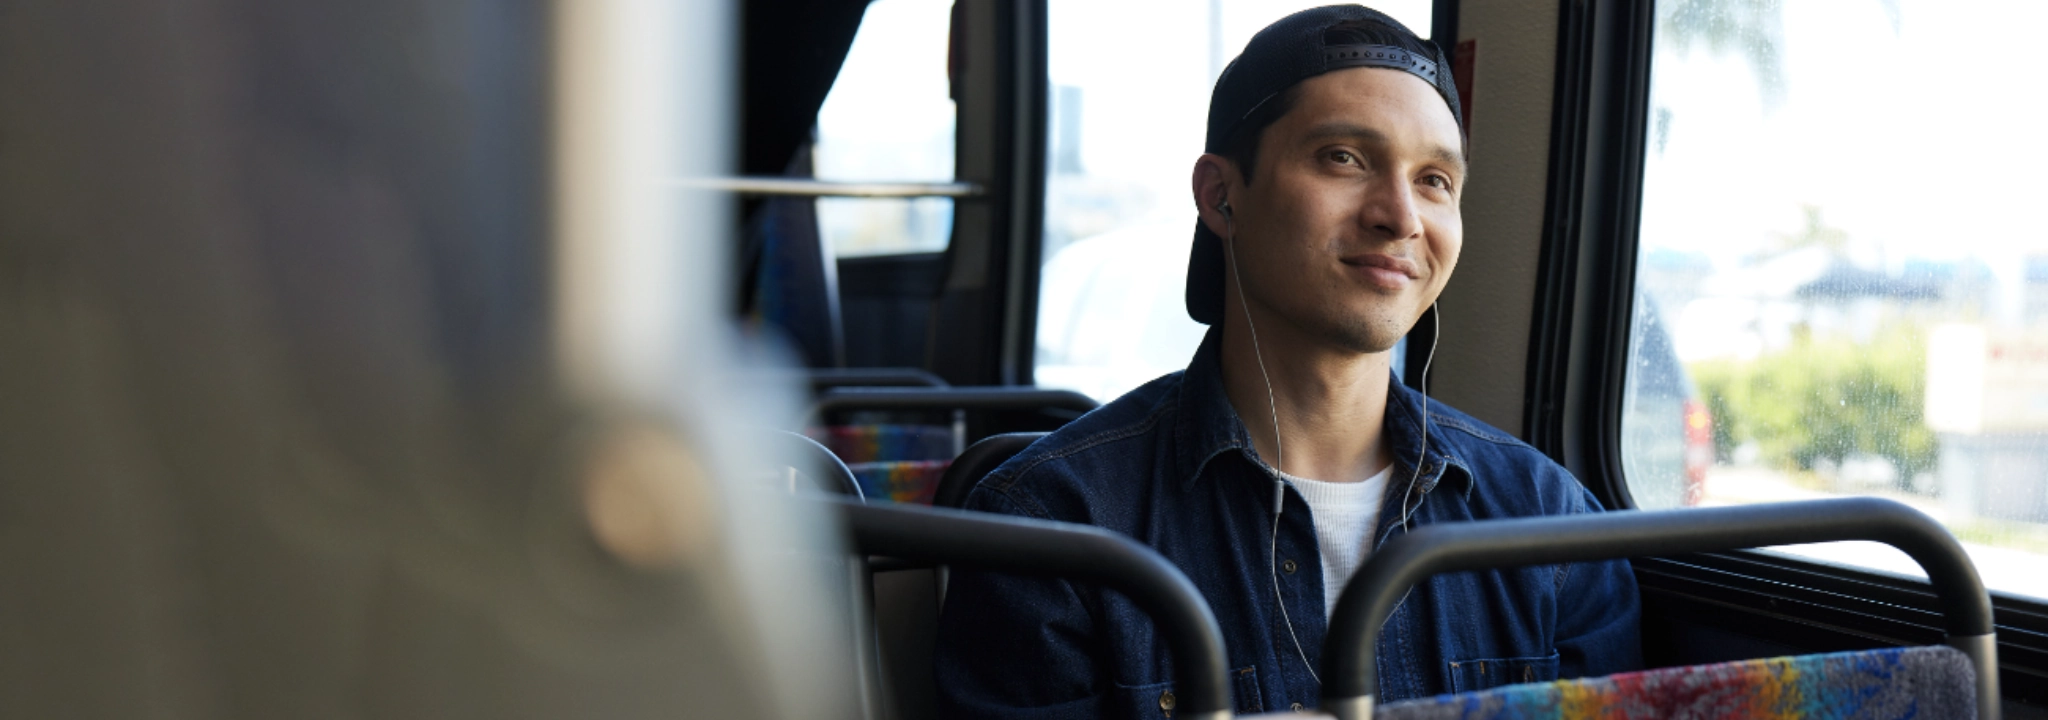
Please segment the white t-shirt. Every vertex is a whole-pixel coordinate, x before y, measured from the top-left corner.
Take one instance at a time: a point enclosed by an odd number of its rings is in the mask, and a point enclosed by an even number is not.
[[[1278,474],[1300,493],[1309,507],[1316,533],[1321,563],[1326,616],[1332,612],[1343,587],[1371,552],[1372,533],[1376,526],[1380,508],[1392,471],[1390,466],[1362,482],[1329,482],[1303,478],[1283,473]]]

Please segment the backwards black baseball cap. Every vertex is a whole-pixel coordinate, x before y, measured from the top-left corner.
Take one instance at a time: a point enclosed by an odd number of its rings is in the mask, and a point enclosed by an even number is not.
[[[1360,66],[1404,70],[1430,83],[1446,102],[1454,119],[1462,118],[1447,56],[1434,45],[1383,13],[1357,5],[1332,5],[1300,11],[1274,22],[1252,37],[1243,52],[1224,69],[1213,90],[1208,114],[1205,153],[1220,153],[1261,107],[1276,100],[1298,82],[1335,70]],[[1224,260],[1221,239],[1197,220],[1188,270],[1185,299],[1189,315],[1198,322],[1214,325],[1222,321]],[[1346,26],[1341,34],[1350,43],[1326,44],[1325,33],[1341,23]]]

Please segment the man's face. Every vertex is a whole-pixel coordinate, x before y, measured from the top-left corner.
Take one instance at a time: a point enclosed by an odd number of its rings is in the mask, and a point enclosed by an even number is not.
[[[1234,249],[1247,301],[1308,337],[1360,353],[1385,352],[1411,328],[1447,283],[1462,247],[1462,226],[1459,203],[1466,174],[1459,129],[1447,106],[1430,84],[1404,71],[1353,67],[1302,81],[1294,108],[1267,128],[1261,138],[1252,185],[1229,178]]]

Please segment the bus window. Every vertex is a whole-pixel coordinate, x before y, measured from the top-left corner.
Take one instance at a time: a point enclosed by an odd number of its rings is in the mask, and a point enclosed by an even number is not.
[[[1187,316],[1183,299],[1186,267],[1196,215],[1190,193],[1190,173],[1202,150],[1209,95],[1216,77],[1258,29],[1292,12],[1328,3],[1315,0],[1211,0],[1200,4],[1179,0],[1049,0],[1048,10],[1049,135],[1041,281],[1034,365],[1037,385],[1076,390],[1106,402],[1160,375],[1184,368],[1206,330]],[[1368,3],[1425,36],[1431,30],[1432,0]]]
[[[819,112],[814,150],[815,176],[821,180],[856,182],[950,182],[955,170],[955,104],[950,97],[947,70],[949,26],[953,0],[874,0],[867,8],[847,56]],[[952,228],[953,200],[942,197],[913,198],[820,198],[816,204],[820,236],[831,253],[840,257],[940,251],[946,247]]]
[[[2048,598],[2048,434],[2048,234],[2041,229],[2039,198],[2048,194],[2048,148],[2029,92],[2048,67],[2021,32],[2048,22],[2048,5],[1956,0],[1900,0],[1829,4],[1688,0],[1660,3],[1655,32],[1633,328],[1623,411],[1623,464],[1631,494],[1641,508],[1746,503],[1871,494],[1907,502],[1942,521],[1963,541],[1992,589]],[[1872,544],[1838,544],[1787,549],[1800,555],[1908,574],[1920,574],[1904,555]],[[1928,57],[1929,50],[1962,42],[1968,52]]]

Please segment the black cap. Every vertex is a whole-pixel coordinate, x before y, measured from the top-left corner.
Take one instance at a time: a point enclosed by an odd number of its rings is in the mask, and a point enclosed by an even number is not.
[[[1225,68],[1212,91],[1204,152],[1221,153],[1225,143],[1257,109],[1301,81],[1333,70],[1356,67],[1376,67],[1404,70],[1431,83],[1446,102],[1454,120],[1462,117],[1447,57],[1436,45],[1423,40],[1390,16],[1359,5],[1332,5],[1300,11],[1274,22],[1253,36],[1242,53]],[[1224,259],[1221,239],[1197,220],[1188,270],[1185,300],[1190,317],[1211,326],[1222,320]],[[1325,44],[1324,33],[1339,23],[1351,23],[1355,31],[1347,33],[1367,42],[1351,44]]]

